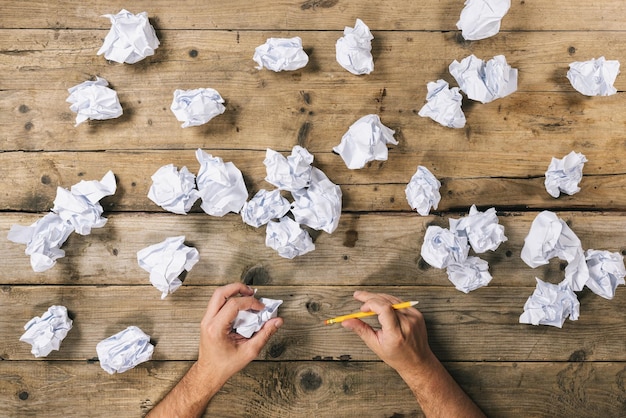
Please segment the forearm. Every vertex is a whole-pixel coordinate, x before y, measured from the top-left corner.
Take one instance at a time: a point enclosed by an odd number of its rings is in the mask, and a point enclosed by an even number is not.
[[[425,415],[430,418],[441,417],[466,417],[470,418],[477,417],[486,417],[482,412],[450,375],[441,363],[432,354],[432,359],[428,362],[428,366],[417,369],[407,369],[400,372],[400,375],[413,392]]]
[[[205,371],[200,369],[198,363],[194,363],[177,385],[167,394],[165,398],[152,409],[147,416],[151,418],[166,417],[178,417],[182,418],[199,417],[203,414],[210,400],[220,389],[225,382]]]

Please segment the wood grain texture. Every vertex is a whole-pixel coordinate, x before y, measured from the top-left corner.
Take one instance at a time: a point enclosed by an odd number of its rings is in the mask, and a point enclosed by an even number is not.
[[[57,0],[51,1],[36,0],[27,3],[12,2],[6,3],[1,28],[109,28],[109,21],[100,15],[116,12],[127,7],[133,14],[146,10],[152,22],[158,29],[255,29],[278,30],[342,30],[345,25],[353,25],[356,18],[361,18],[372,28],[378,30],[433,30],[456,31],[456,23],[464,3],[456,0],[425,0],[414,4],[396,0],[383,2],[351,0],[285,0],[263,3],[247,0],[239,0],[228,2],[180,2],[174,9],[171,3],[164,0],[146,0],[134,1],[131,8],[126,1],[114,0],[103,4],[95,0],[84,1],[78,5],[70,0]],[[622,29],[621,0],[604,0],[600,3],[575,3],[565,0],[544,1],[528,0],[513,0],[511,9],[502,21],[502,31],[536,30],[541,31],[548,30],[597,31]]]
[[[619,289],[615,300],[607,301],[586,290],[580,293],[580,320],[566,322],[562,329],[519,324],[518,320],[526,300],[535,288],[532,278],[526,287],[490,286],[465,295],[446,283],[439,287],[390,285],[373,287],[361,286],[258,286],[260,296],[284,300],[279,312],[286,322],[259,356],[266,360],[315,360],[332,359],[377,360],[376,356],[354,335],[340,326],[324,326],[322,320],[358,310],[360,304],[351,297],[356,288],[391,294],[403,300],[419,300],[419,307],[427,322],[430,346],[440,359],[448,361],[526,361],[565,360],[582,357],[590,361],[626,361],[626,332],[621,311],[626,293]],[[6,336],[0,344],[0,356],[6,360],[32,359],[29,345],[18,340],[23,331],[22,326],[33,317],[42,314],[51,304],[65,305],[74,317],[74,326],[64,341],[60,351],[51,354],[47,361],[66,360],[86,360],[96,357],[95,346],[99,341],[132,325],[138,326],[156,342],[154,360],[196,360],[199,334],[199,325],[214,286],[194,286],[189,283],[164,300],[160,300],[160,292],[150,286],[4,286],[0,294],[4,315],[0,318],[1,335]],[[376,319],[367,319],[368,323],[377,324]]]
[[[119,190],[102,201],[109,223],[88,236],[72,235],[63,248],[67,255],[46,273],[33,273],[22,245],[0,240],[0,416],[142,416],[178,381],[197,355],[199,321],[216,286],[239,280],[258,288],[261,295],[285,300],[279,312],[286,322],[254,362],[228,382],[211,403],[205,417],[422,417],[418,404],[400,378],[346,329],[321,325],[322,320],[359,309],[353,290],[366,289],[419,300],[434,352],[489,417],[614,417],[626,415],[625,287],[610,302],[586,290],[579,292],[580,320],[565,322],[563,329],[518,324],[518,319],[538,277],[556,284],[563,279],[565,264],[557,260],[533,270],[518,256],[533,219],[541,209],[555,210],[581,239],[583,247],[626,253],[626,179],[625,175],[626,77],[617,76],[615,96],[587,98],[575,91],[565,77],[570,63],[603,56],[625,62],[624,1],[514,0],[497,36],[476,42],[465,41],[456,27],[463,0],[400,1],[315,0],[168,2],[163,0],[124,2],[35,0],[27,2],[4,1],[0,22],[0,235],[6,236],[12,224],[32,224],[52,207],[57,188],[102,177],[108,169],[115,172]],[[286,153],[299,144],[315,155],[315,165],[343,190],[343,214],[335,234],[313,233],[316,251],[289,261],[265,246],[265,228],[250,228],[234,213],[218,219],[201,213],[197,204],[187,217],[166,213],[147,198],[153,172],[169,163],[198,172],[194,152],[198,148],[232,162],[243,172],[250,196],[261,188],[274,188],[264,181],[266,148]],[[491,284],[466,295],[454,289],[444,271],[429,267],[419,255],[424,233],[428,225],[448,226],[448,219],[462,217],[473,203],[481,209],[496,207],[508,239],[496,252],[480,255],[490,264]],[[486,105],[463,99],[466,128],[450,130],[417,115],[426,97],[426,83],[441,78],[456,86],[447,69],[450,63],[473,54],[485,60],[501,53],[519,72],[518,92]],[[96,55],[111,24],[101,15],[125,8],[135,13],[146,10],[161,42],[156,54],[132,66],[112,63]],[[164,300],[137,264],[136,251],[178,234],[200,251],[200,259],[178,291]],[[376,114],[395,132],[399,145],[390,147],[388,160],[350,171],[332,149],[354,121],[367,114]],[[140,326],[156,343],[154,359],[121,375],[109,376],[99,366],[94,345],[131,324]],[[68,88],[96,76],[105,77],[118,94],[125,113],[119,119],[74,125],[75,117],[66,101]],[[25,323],[54,304],[67,305],[75,324],[59,350],[45,359],[34,359],[27,344],[18,341]],[[202,127],[182,129],[169,109],[174,89],[213,87],[226,99],[226,112]],[[361,78],[344,71],[335,60],[335,41],[359,17],[372,29],[375,72]],[[253,49],[270,37],[301,37],[311,62],[299,71],[276,73],[254,69]],[[580,194],[553,199],[544,191],[544,174],[552,157],[560,158],[573,150],[587,155]],[[403,191],[419,164],[428,167],[442,183],[442,200],[435,214],[423,218],[410,210]]]
[[[503,53],[511,66],[519,70],[518,91],[523,92],[575,92],[566,77],[570,62],[599,58],[598,50],[608,59],[620,59],[626,51],[624,31],[602,31],[591,37],[585,32],[519,32],[503,33],[479,42],[462,41],[455,32],[373,31],[372,52],[376,69],[367,76],[354,76],[337,64],[335,44],[343,31],[237,31],[229,30],[209,31],[187,30],[165,31],[159,34],[161,43],[154,55],[133,65],[126,65],[110,62],[97,53],[106,35],[107,30],[80,30],[74,29],[54,30],[36,29],[19,31],[20,36],[16,38],[14,30],[0,29],[0,70],[9,90],[64,90],[95,75],[107,78],[120,94],[165,91],[171,96],[175,88],[195,88],[209,82],[228,97],[237,97],[237,93],[250,96],[249,91],[263,91],[262,96],[270,100],[283,92],[305,87],[318,96],[338,88],[337,96],[348,94],[357,97],[382,84],[392,93],[401,94],[408,85],[412,94],[419,92],[420,102],[426,95],[426,82],[441,78],[456,84],[448,71],[449,64],[472,54],[486,60]],[[270,33],[272,37],[300,37],[311,61],[302,69],[277,73],[266,70],[258,70],[252,58],[256,47],[264,43]],[[618,77],[615,86],[622,91],[626,82]],[[386,107],[392,106],[393,97],[387,97]]]
[[[202,147],[234,149],[289,149],[298,142],[313,152],[330,152],[356,118],[378,112],[385,124],[396,130],[400,143],[393,152],[408,153],[441,150],[480,152],[507,153],[513,143],[521,156],[543,148],[547,154],[559,155],[574,147],[581,152],[603,149],[623,149],[623,138],[619,135],[625,123],[623,112],[611,111],[623,108],[623,95],[600,98],[587,98],[574,91],[566,78],[568,64],[573,61],[590,59],[600,49],[610,59],[625,56],[623,32],[608,32],[592,37],[579,33],[546,33],[522,32],[496,37],[471,47],[459,45],[449,33],[400,34],[393,32],[383,34],[376,49],[376,71],[367,77],[355,77],[339,67],[335,60],[334,44],[337,34],[326,32],[308,32],[313,55],[310,65],[301,71],[278,73],[255,70],[251,57],[255,46],[264,41],[268,33],[260,31],[242,33],[190,31],[172,32],[164,42],[163,51],[135,66],[112,64],[95,55],[105,33],[95,35],[90,31],[34,31],[17,40],[7,30],[0,47],[6,59],[0,60],[0,107],[12,110],[0,113],[0,150],[52,150],[173,149]],[[507,58],[520,72],[519,91],[506,98],[484,105],[466,100],[464,107],[468,123],[465,129],[448,129],[416,114],[424,103],[426,83],[442,77],[453,83],[447,69],[450,62],[473,53],[484,58],[493,57],[493,51],[511,51]],[[126,113],[116,120],[90,122],[74,128],[74,116],[66,102],[68,88],[97,75],[106,78],[118,93]],[[209,86],[218,89],[227,102],[227,112],[201,127],[182,129],[169,110],[173,91],[178,88],[195,88]],[[198,52],[195,59],[188,54],[191,50]],[[618,77],[617,88],[623,89],[622,81]],[[425,64],[416,67],[415,57]],[[571,54],[572,43],[578,52]]]
[[[343,189],[343,210],[347,212],[370,212],[374,211],[411,212],[404,189],[419,165],[426,165],[442,183],[441,193],[442,199],[436,212],[455,211],[467,211],[472,204],[482,207],[494,206],[499,209],[549,209],[626,210],[626,181],[620,151],[607,158],[605,149],[595,149],[585,153],[589,161],[584,168],[584,177],[580,184],[581,192],[573,196],[563,195],[556,200],[545,191],[544,174],[552,157],[549,153],[536,152],[523,159],[517,154],[498,152],[472,153],[476,159],[466,159],[467,152],[442,150],[398,153],[392,150],[388,162],[370,162],[362,170],[348,170],[339,155],[331,153],[316,153],[313,165],[321,169],[331,180]],[[151,176],[163,165],[173,164],[179,168],[185,166],[195,174],[199,168],[194,149],[174,151],[38,152],[0,152],[0,164],[4,169],[4,184],[9,186],[0,191],[0,210],[42,212],[52,208],[58,187],[68,188],[82,180],[100,179],[109,169],[116,174],[118,189],[115,195],[104,199],[105,210],[113,212],[126,211],[166,212],[146,197],[152,184]],[[266,169],[263,163],[266,150],[250,151],[238,151],[203,148],[206,152],[232,162],[242,171],[251,197],[260,189],[272,190],[276,187],[265,181]],[[192,211],[200,213],[199,202]]]
[[[279,416],[302,417],[336,417],[339,410],[342,417],[423,417],[422,413],[409,390],[396,373],[382,363],[343,361],[305,362],[255,362],[231,379],[210,403],[205,417],[272,417]],[[45,368],[42,362],[0,362],[0,388],[6,399],[0,406],[0,414],[8,416],[37,416],[62,417],[73,414],[79,409],[94,417],[123,416],[141,416],[151,409],[167,392],[190,366],[191,362],[147,362],[121,375],[109,376],[95,363],[55,361]],[[444,363],[452,375],[489,416],[507,417],[574,416],[622,416],[625,410],[626,392],[624,386],[626,371],[624,363],[557,363],[553,362],[535,363]],[[68,403],[62,393],[71,393],[75,402]],[[106,409],[101,407],[106,398]]]
[[[187,244],[198,248],[201,259],[187,277],[190,284],[225,284],[235,280],[246,280],[258,285],[400,285],[449,285],[445,271],[429,267],[420,257],[425,230],[430,225],[448,226],[448,217],[422,217],[416,214],[343,214],[338,228],[332,235],[320,231],[315,237],[316,250],[306,255],[290,260],[279,257],[275,251],[265,246],[265,227],[256,229],[243,223],[237,214],[218,218],[203,214],[188,215],[130,213],[109,215],[105,228],[95,229],[87,236],[71,235],[65,246],[66,257],[59,259],[56,266],[44,273],[34,273],[30,267],[29,257],[23,254],[25,246],[4,240],[0,241],[1,284],[57,284],[62,285],[85,284],[146,284],[147,273],[137,266],[136,252],[172,236],[185,235]],[[536,213],[503,213],[500,219],[508,239],[495,251],[480,255],[489,262],[494,286],[534,286],[534,276],[556,283],[562,281],[564,264],[555,258],[547,265],[534,269],[527,266],[520,258],[521,249]],[[568,223],[581,240],[583,248],[602,249],[621,252],[626,251],[626,237],[622,233],[626,220],[622,213],[606,214],[583,212],[558,212],[559,216]],[[30,225],[42,216],[4,213],[0,218],[0,231],[7,232],[12,224]],[[331,275],[324,266],[332,266]]]

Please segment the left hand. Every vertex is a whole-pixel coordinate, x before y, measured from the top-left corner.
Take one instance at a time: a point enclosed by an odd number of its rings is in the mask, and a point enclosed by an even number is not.
[[[253,297],[254,290],[242,283],[233,283],[216,289],[210,300],[205,314],[201,322],[200,344],[197,365],[200,371],[212,377],[222,384],[256,358],[264,346],[283,323],[283,319],[278,317],[270,319],[255,335],[248,339],[232,331],[232,323],[240,310],[261,310],[265,307],[260,301]]]

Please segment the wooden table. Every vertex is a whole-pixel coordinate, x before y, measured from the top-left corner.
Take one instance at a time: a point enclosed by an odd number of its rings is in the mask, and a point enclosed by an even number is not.
[[[626,415],[626,290],[621,286],[611,302],[585,290],[579,293],[580,319],[561,328],[518,324],[518,319],[538,277],[556,284],[562,280],[564,265],[557,260],[533,271],[519,257],[529,226],[539,210],[549,209],[568,222],[586,248],[626,252],[626,116],[626,76],[618,76],[615,96],[588,98],[573,90],[566,77],[568,63],[604,56],[626,62],[623,1],[515,0],[497,36],[481,41],[464,41],[455,25],[462,7],[462,0],[384,1],[326,0],[274,1],[108,1],[4,1],[0,18],[0,158],[3,186],[0,195],[0,225],[4,237],[12,224],[30,225],[51,208],[58,186],[67,188],[81,180],[99,179],[110,169],[117,175],[118,193],[103,200],[109,224],[87,236],[72,235],[65,245],[66,257],[46,273],[33,273],[23,246],[0,239],[1,290],[0,295],[0,416],[141,416],[163,397],[197,357],[199,320],[215,287],[239,280],[258,288],[261,295],[286,300],[279,311],[286,323],[256,360],[230,380],[209,406],[208,417],[406,417],[423,415],[402,380],[352,334],[337,326],[323,327],[323,319],[359,309],[351,294],[356,289],[366,289],[418,300],[428,325],[430,346],[463,387],[490,417],[583,416],[613,417]],[[215,219],[196,208],[184,217],[165,212],[146,198],[153,172],[169,162],[197,173],[196,148],[235,163],[244,175],[251,195],[267,185],[263,158],[268,147],[286,154],[298,143],[315,155],[315,164],[343,189],[343,212],[337,231],[315,235],[316,251],[293,260],[282,259],[264,244],[265,230],[246,226],[235,213]],[[474,203],[481,209],[496,207],[509,239],[495,252],[484,255],[494,279],[489,286],[466,295],[454,289],[444,271],[429,267],[419,256],[426,226],[447,226],[449,218],[463,216]],[[519,72],[519,91],[486,105],[464,99],[467,127],[450,130],[416,114],[425,102],[426,82],[442,78],[455,85],[447,65],[472,53],[485,60],[501,53]],[[96,54],[111,24],[101,16],[126,7],[134,14],[146,10],[162,43],[155,55],[133,65],[112,64]],[[179,234],[199,250],[201,258],[177,292],[163,301],[135,260],[137,250]],[[399,145],[390,147],[389,160],[350,171],[332,149],[355,119],[374,112],[395,132]],[[153,359],[123,374],[110,376],[98,366],[95,344],[130,325],[140,326],[156,343]],[[125,113],[118,119],[74,126],[75,115],[69,109],[67,89],[97,75],[108,80],[119,95]],[[60,350],[41,360],[31,356],[29,345],[18,341],[25,323],[54,304],[66,305],[75,321]],[[227,111],[204,126],[182,129],[169,108],[175,88],[215,87],[227,101]],[[360,17],[373,31],[374,73],[355,77],[335,63],[335,41]],[[255,70],[252,52],[269,37],[301,36],[311,62],[302,70],[278,73]],[[580,194],[553,199],[543,188],[544,174],[552,156],[560,158],[573,150],[587,155]],[[443,182],[439,211],[424,218],[409,209],[403,190],[419,164],[427,167]]]

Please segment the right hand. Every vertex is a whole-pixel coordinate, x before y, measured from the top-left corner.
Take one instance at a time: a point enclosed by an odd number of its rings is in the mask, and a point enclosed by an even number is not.
[[[428,345],[426,327],[422,314],[413,307],[394,311],[392,304],[401,303],[399,299],[391,295],[372,293],[364,291],[355,291],[354,298],[364,303],[361,307],[362,312],[373,311],[378,315],[378,320],[381,325],[381,329],[376,330],[364,322],[358,319],[343,320],[342,324],[345,328],[353,330],[380,359],[400,373],[409,372],[416,372],[434,361],[434,356]]]

